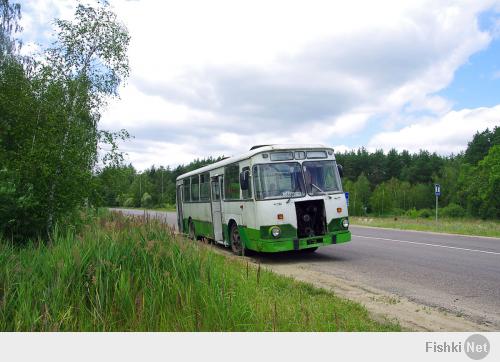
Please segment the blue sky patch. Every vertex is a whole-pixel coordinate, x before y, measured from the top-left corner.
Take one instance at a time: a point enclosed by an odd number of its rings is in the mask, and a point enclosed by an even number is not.
[[[458,69],[451,84],[445,89],[437,94],[446,98],[452,101],[454,109],[485,107],[491,107],[500,103],[500,39],[497,38],[491,42],[488,48],[471,56],[468,62]]]
[[[448,87],[437,94],[446,98],[453,102],[453,109],[485,107],[491,107],[500,103],[500,17],[498,13],[489,11],[481,14],[478,18],[479,27],[482,31],[486,31],[493,35],[494,37],[488,48],[472,55],[467,62],[455,72],[453,81]]]

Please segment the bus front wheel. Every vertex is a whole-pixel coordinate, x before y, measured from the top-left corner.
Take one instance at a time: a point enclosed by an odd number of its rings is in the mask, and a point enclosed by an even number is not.
[[[241,238],[238,227],[235,222],[234,224],[233,222],[231,229],[231,234],[230,232],[231,238],[231,248],[233,253],[240,256],[242,255],[243,247],[242,248]]]

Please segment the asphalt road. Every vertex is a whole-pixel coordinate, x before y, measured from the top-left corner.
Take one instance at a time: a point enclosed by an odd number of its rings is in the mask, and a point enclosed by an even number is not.
[[[308,268],[353,281],[357,281],[394,294],[406,297],[418,303],[465,315],[478,322],[494,326],[495,330],[500,330],[500,238],[489,238],[365,227],[351,226],[352,242],[320,248],[316,253],[309,255],[300,255],[289,253],[279,255],[271,254],[260,254],[256,256],[265,264],[290,264],[308,262]],[[176,222],[175,213],[150,211],[151,217],[160,217],[173,226]],[[142,210],[125,210],[126,213],[143,214]]]

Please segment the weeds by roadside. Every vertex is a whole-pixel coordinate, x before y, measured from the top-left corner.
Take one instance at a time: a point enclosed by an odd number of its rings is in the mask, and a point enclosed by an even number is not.
[[[236,260],[213,251],[209,245],[188,241],[176,235],[167,225],[142,217],[129,218],[116,214],[96,218],[94,223],[86,225],[80,234],[60,233],[54,235],[52,244],[32,244],[22,247],[14,247],[4,242],[0,243],[0,331],[17,331],[376,331],[399,330],[399,326],[390,323],[384,324],[372,320],[365,308],[356,303],[338,298],[326,291],[275,274],[264,269],[246,265],[244,259]]]

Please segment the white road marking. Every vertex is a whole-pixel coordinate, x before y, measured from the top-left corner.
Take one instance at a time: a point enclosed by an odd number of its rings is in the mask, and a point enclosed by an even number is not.
[[[477,252],[498,255],[500,255],[500,252],[494,252],[475,249],[472,249],[457,247],[443,245],[418,242],[409,241],[393,239],[376,237],[364,236],[362,236],[353,234],[351,235],[357,237],[362,238],[373,239],[390,241],[394,241],[398,242],[405,243],[420,245],[445,248],[460,250],[473,252]]]

